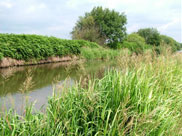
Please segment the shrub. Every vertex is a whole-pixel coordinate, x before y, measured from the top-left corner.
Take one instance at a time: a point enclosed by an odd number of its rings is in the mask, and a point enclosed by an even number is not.
[[[158,46],[160,45],[161,40],[160,35],[157,29],[151,28],[145,28],[143,29],[139,29],[137,33],[144,38],[146,43],[151,45]]]
[[[38,35],[28,35],[20,34],[22,35],[10,34],[0,34],[0,50],[1,56],[14,58],[15,59],[21,60],[38,59],[44,59],[48,57],[55,56],[75,55],[76,55],[80,54],[82,46],[83,47],[91,47],[89,48],[95,47],[99,47],[99,45],[95,43],[82,40],[65,40],[53,37],[42,36]]]
[[[131,33],[133,34],[129,34],[127,37],[127,41],[130,42],[135,42],[141,44],[139,45],[145,44],[145,39],[136,33]]]
[[[172,51],[175,51],[180,50],[180,43],[179,43],[172,38],[168,36],[164,35],[159,36],[161,37],[161,44],[166,44],[172,48]]]
[[[150,47],[150,46],[145,43],[145,39],[137,34],[135,33],[131,33],[133,34],[128,35],[126,40],[121,44],[119,44],[119,47],[124,48],[128,48],[129,50],[138,54],[141,53],[143,53],[144,50]]]
[[[3,58],[3,55],[0,51],[0,60],[4,59]]]

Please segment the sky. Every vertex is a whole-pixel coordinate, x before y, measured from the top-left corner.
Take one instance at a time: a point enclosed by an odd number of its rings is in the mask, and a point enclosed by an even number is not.
[[[105,8],[113,9],[118,12],[123,13],[124,12],[127,17],[127,30],[128,34],[136,31],[141,28],[146,28],[150,27],[157,28],[160,33],[167,35],[172,37],[179,42],[182,42],[182,0],[0,0],[0,33],[34,34],[38,34],[50,36],[54,36],[65,39],[70,39],[71,37],[70,33],[76,22],[79,16],[84,16],[84,12],[90,12],[94,6],[101,6]]]

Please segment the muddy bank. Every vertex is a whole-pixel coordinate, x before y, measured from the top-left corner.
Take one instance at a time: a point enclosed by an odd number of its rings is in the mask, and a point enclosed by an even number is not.
[[[0,61],[0,68],[4,68],[16,66],[19,66],[32,65],[45,64],[50,63],[63,62],[67,62],[74,61],[79,59],[79,57],[75,56],[65,56],[63,57],[50,57],[46,59],[37,61],[33,60],[28,61],[20,60],[13,59],[8,57],[4,58],[1,60]]]

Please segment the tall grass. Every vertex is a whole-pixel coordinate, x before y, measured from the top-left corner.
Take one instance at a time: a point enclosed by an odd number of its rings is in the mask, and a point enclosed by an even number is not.
[[[100,47],[98,48],[82,48],[81,51],[81,57],[82,57],[88,60],[99,59],[103,59],[108,60],[106,59],[110,60],[115,58],[119,56],[121,51],[122,50],[116,50]]]
[[[157,56],[148,52],[143,55],[135,56],[137,55],[128,55],[127,53],[123,53],[118,59],[119,67],[116,69],[112,69],[107,71],[102,79],[88,80],[84,80],[88,85],[84,87],[81,81],[69,89],[67,87],[63,87],[61,94],[52,93],[54,94],[49,100],[49,101],[46,113],[40,113],[32,114],[32,105],[28,106],[24,116],[22,117],[11,111],[11,110],[1,115],[0,120],[0,134],[4,135],[73,135],[77,136],[84,135],[107,135],[112,136],[121,135],[149,135],[153,136],[162,135],[182,135],[182,80],[182,55],[170,55],[172,54]]]

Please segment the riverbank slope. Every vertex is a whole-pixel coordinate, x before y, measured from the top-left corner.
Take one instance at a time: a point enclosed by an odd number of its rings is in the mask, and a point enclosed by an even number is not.
[[[75,61],[81,58],[90,59],[101,59],[113,57],[118,55],[118,51],[104,48],[97,44],[92,42],[90,42],[83,40],[67,40],[61,39],[54,37],[43,36],[37,35],[27,35],[23,34],[19,35],[15,34],[0,34],[0,68],[14,66],[31,65],[49,63],[57,62],[74,61]]]

